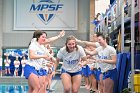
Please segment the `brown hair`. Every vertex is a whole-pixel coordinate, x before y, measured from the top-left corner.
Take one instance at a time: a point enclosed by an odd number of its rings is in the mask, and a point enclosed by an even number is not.
[[[33,38],[37,38],[37,42],[38,40],[38,39],[42,34],[46,34],[47,37],[47,33],[45,31],[37,30],[33,33]]]
[[[75,37],[74,36],[70,36],[66,38],[66,44],[65,42],[66,47],[66,51],[69,53],[70,52],[68,47],[67,46],[68,41],[71,40],[75,40],[76,45],[75,46],[76,50],[78,50],[78,49]]]
[[[36,38],[38,42],[38,38],[43,34],[46,34],[47,37],[47,33],[45,31],[37,30],[33,33],[33,37],[31,38]],[[31,43],[30,41],[29,46]]]
[[[110,39],[108,35],[104,35],[103,33],[99,32],[95,34],[97,34],[97,37],[101,36],[105,41],[106,39],[107,44],[109,44],[109,39]]]

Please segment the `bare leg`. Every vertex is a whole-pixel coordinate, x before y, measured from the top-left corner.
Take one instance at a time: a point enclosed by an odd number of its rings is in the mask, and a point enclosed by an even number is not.
[[[39,93],[40,85],[39,79],[38,76],[32,73],[31,73],[28,79],[28,83],[29,87],[28,93]]]
[[[9,67],[8,69],[8,73],[11,74],[10,69]]]
[[[7,68],[5,68],[5,75],[7,75]]]
[[[72,77],[72,93],[78,93],[78,92],[80,88],[82,77],[81,75],[76,75]]]
[[[61,78],[64,89],[64,93],[70,93],[71,85],[71,76],[70,75],[66,73],[62,73]]]
[[[46,92],[45,82],[46,76],[39,76],[40,87],[39,92],[40,93],[46,93]],[[48,81],[47,80],[47,82],[48,82]]]
[[[91,88],[95,91],[97,91],[97,82],[95,76],[92,74],[90,77],[91,84]]]
[[[0,75],[2,78],[2,70],[0,70]]]
[[[112,79],[108,78],[104,80],[103,81],[103,86],[104,84],[103,89],[104,93],[113,93],[114,81]]]
[[[103,93],[103,80],[102,79],[103,75],[101,73],[100,75],[100,80],[98,82],[98,89],[99,93]]]

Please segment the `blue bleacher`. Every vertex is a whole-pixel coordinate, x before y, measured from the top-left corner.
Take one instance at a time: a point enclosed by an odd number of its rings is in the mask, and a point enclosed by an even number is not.
[[[117,61],[116,65],[117,71],[117,79],[114,85],[115,89],[114,87],[114,93],[118,93],[118,87],[119,81],[118,83],[119,80],[120,70],[122,59],[122,53],[119,53],[117,56]]]
[[[131,57],[130,53],[127,53],[127,58],[125,71],[124,77],[123,88],[123,89],[128,87],[128,77],[129,73],[131,70]]]
[[[125,72],[126,68],[127,54],[125,53],[123,53],[121,65],[120,63],[121,67],[120,66],[120,71],[119,75],[120,73],[118,80],[119,80],[118,89],[118,93],[120,93],[123,89],[123,85]]]
[[[135,69],[140,69],[140,54],[136,54],[135,57],[135,66],[134,64]]]
[[[129,53],[119,53],[117,56],[117,61],[116,65],[117,69],[117,75],[118,73],[117,78],[117,79],[115,83],[114,89],[114,93],[121,93],[123,89],[128,87],[128,77],[129,73],[131,70],[131,54]],[[135,54],[135,61],[134,65],[135,67],[133,68],[137,69],[140,69],[140,61],[139,63],[140,58],[140,54]]]
[[[130,54],[126,53],[119,53],[117,56],[117,65],[116,63],[117,71],[117,75],[118,73],[117,78],[117,79],[115,83],[114,92],[115,93],[121,93],[122,90],[127,87],[128,83],[127,84],[128,74],[130,70],[130,67],[131,65],[129,60],[128,59],[130,58]]]

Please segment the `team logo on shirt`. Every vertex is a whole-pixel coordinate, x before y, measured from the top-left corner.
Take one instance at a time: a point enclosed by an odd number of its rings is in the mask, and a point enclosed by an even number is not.
[[[102,56],[98,55],[98,58],[101,59],[108,59],[108,57],[106,56]]]
[[[67,64],[73,65],[71,64],[76,64],[78,61],[78,59],[74,60],[64,60],[68,63]]]
[[[61,3],[60,4],[60,0],[32,0],[35,2],[31,5],[30,9],[30,13],[33,13],[46,25],[57,15],[60,13],[62,13],[62,9],[64,5]]]

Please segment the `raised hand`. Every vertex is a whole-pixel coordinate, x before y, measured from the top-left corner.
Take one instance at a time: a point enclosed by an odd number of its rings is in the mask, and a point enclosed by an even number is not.
[[[65,31],[63,30],[59,33],[58,37],[63,37],[65,35]]]

